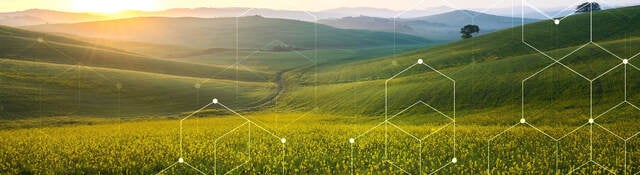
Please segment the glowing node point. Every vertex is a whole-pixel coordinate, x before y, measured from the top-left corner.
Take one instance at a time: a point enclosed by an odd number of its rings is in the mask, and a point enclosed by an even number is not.
[[[421,59],[420,60],[419,58],[417,63],[419,64],[423,64],[425,62]]]
[[[37,38],[37,42],[42,43],[44,42],[44,39],[42,38]]]
[[[520,118],[520,123],[524,124],[525,122],[526,124],[526,121],[523,117],[521,120]]]
[[[217,103],[219,102],[217,98],[215,98],[211,101],[215,104],[219,104]]]
[[[560,20],[558,19],[554,19],[554,21],[553,21],[555,25],[559,25],[560,24]]]
[[[627,59],[623,59],[623,64],[628,64],[629,62],[629,60]]]
[[[178,163],[184,163],[184,159],[183,158],[179,158],[178,161]]]
[[[284,143],[282,144],[286,143],[286,139],[285,138],[282,138],[280,139],[281,143]]]
[[[451,162],[453,163],[457,163],[457,158],[453,157],[455,158],[452,158]]]
[[[196,83],[194,86],[194,88],[198,89],[201,88],[201,84],[200,83]]]
[[[588,122],[591,124],[593,124],[595,122],[593,118],[591,118],[591,120],[590,118]]]
[[[355,144],[355,139],[354,138],[350,138],[349,141],[349,142],[353,144],[354,142]]]

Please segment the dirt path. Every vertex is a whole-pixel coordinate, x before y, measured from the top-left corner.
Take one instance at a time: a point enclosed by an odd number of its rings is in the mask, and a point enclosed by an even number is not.
[[[261,100],[256,103],[254,108],[259,108],[264,107],[275,100],[276,98],[282,94],[285,88],[286,84],[286,82],[283,77],[284,74],[295,69],[288,69],[276,73],[274,81],[274,84],[275,82],[277,86],[276,88],[276,92]]]

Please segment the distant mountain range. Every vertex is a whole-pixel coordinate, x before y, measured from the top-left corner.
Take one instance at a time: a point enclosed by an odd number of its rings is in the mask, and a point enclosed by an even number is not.
[[[417,9],[406,11],[385,9],[381,8],[359,7],[345,7],[313,12],[290,10],[281,10],[258,8],[244,8],[240,7],[220,8],[178,8],[159,11],[138,11],[132,10],[122,12],[115,17],[106,15],[91,13],[78,13],[36,9],[21,11],[0,13],[0,25],[18,26],[63,23],[73,23],[120,18],[147,17],[188,17],[211,18],[224,17],[253,16],[258,15],[269,18],[294,19],[292,20],[312,21],[324,19],[336,19],[348,17],[353,17],[364,16],[382,18],[414,18],[461,10],[445,6],[436,7]],[[494,15],[515,17],[520,18],[521,7],[514,7],[514,9],[510,8],[476,9],[471,10]],[[530,9],[525,11],[525,17],[541,19],[546,17]],[[542,9],[545,13],[565,15],[568,13],[556,13],[561,9]]]
[[[459,40],[459,28],[467,24],[475,24],[481,26],[481,35],[502,29],[520,25],[521,18],[498,16],[467,10],[452,10],[447,7],[437,7],[430,10],[420,10],[406,11],[394,21],[392,17],[400,12],[385,9],[365,8],[343,8],[327,10],[320,12],[309,13],[302,11],[289,11],[265,9],[225,8],[173,9],[155,12],[127,11],[120,14],[120,18],[139,18],[134,20],[122,20],[96,14],[84,13],[73,13],[44,10],[30,10],[12,13],[0,13],[0,25],[21,26],[26,29],[48,32],[72,34],[91,37],[107,38],[130,41],[144,42],[155,41],[158,36],[166,39],[172,37],[162,34],[152,37],[153,32],[140,32],[146,34],[139,36],[128,36],[117,32],[124,28],[116,27],[131,22],[146,24],[147,27],[162,28],[168,22],[180,23],[184,21],[197,21],[194,25],[201,22],[214,24],[218,21],[231,21],[223,19],[227,16],[261,16],[265,18],[275,18],[306,21],[314,21],[318,18],[318,23],[342,29],[350,29],[367,30],[383,32],[395,32],[422,37],[430,40],[445,41]],[[168,41],[159,43],[174,45],[184,45],[178,40],[169,39]],[[147,18],[151,16],[181,18],[161,22],[160,18]],[[525,23],[535,22],[535,19],[524,19]],[[213,18],[218,19],[205,22],[204,18]],[[371,14],[374,16],[355,16],[359,14]],[[212,43],[202,43],[197,45],[211,45]],[[151,38],[144,39],[145,35]],[[183,41],[187,44],[192,41]],[[187,31],[195,31],[193,28]],[[445,12],[436,14],[430,13]],[[136,30],[130,28],[126,30]]]
[[[523,21],[519,18],[499,16],[482,13],[466,10],[457,10],[450,12],[427,16],[411,18],[394,18],[384,18],[364,16],[354,17],[346,17],[338,19],[328,19],[320,20],[319,23],[346,29],[364,29],[377,31],[394,32],[409,34],[431,39],[448,41],[452,40],[456,40],[460,38],[459,29],[463,26],[469,24],[479,25],[481,29],[481,34],[489,33],[498,30],[518,26],[523,22],[526,24],[538,21],[537,19],[524,19]],[[474,18],[469,17],[474,15]]]
[[[440,6],[438,7],[434,7],[422,9],[418,9],[406,11],[399,11],[386,9],[376,8],[361,7],[345,8],[347,7],[327,10],[318,13],[336,14],[340,14],[339,18],[349,17],[366,16],[384,18],[392,18],[396,17],[401,18],[412,18],[433,15],[453,11],[456,9],[450,7],[444,6]],[[328,19],[326,18],[320,18],[323,19]]]
[[[344,8],[339,8],[313,12],[289,10],[279,10],[259,8],[249,8],[233,7],[231,8],[177,8],[160,11],[141,11],[131,10],[122,12],[116,16],[119,18],[148,17],[187,17],[210,18],[248,16],[253,16],[258,15],[269,18],[274,18],[289,19],[307,21],[314,21],[320,19],[324,19],[341,18],[351,16],[358,16],[363,15],[375,17],[390,18],[401,12],[392,10],[366,7]],[[77,13],[37,9],[33,9],[24,11],[0,13],[0,25],[17,26],[63,23],[72,23],[102,20],[115,19],[116,17],[90,13]],[[407,12],[403,17],[417,17],[431,15],[451,11],[454,9],[447,7],[436,7],[434,8],[424,9]]]

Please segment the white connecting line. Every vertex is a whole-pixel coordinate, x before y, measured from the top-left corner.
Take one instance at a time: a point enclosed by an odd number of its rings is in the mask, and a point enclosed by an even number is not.
[[[385,143],[383,163],[387,163],[398,169],[406,174],[413,174],[388,159],[388,127],[390,126],[397,129],[408,136],[416,140],[420,146],[418,165],[419,170],[418,174],[422,174],[423,169],[422,152],[422,144],[424,140],[441,131],[445,128],[452,126],[453,130],[453,158],[445,164],[432,172],[428,174],[433,174],[438,172],[448,166],[457,163],[456,152],[456,140],[455,129],[456,125],[455,114],[455,95],[456,91],[455,80],[430,66],[424,63],[423,59],[419,59],[416,63],[408,67],[385,81],[385,120],[361,134],[353,138],[349,139],[351,150],[351,173],[355,175],[355,168],[353,164],[354,158],[354,147],[355,141],[359,139],[380,126],[384,126],[385,132]],[[453,107],[453,116],[450,116],[442,112],[436,108],[420,100],[392,116],[388,118],[388,82],[399,76],[403,73],[413,68],[418,65],[422,65],[435,72],[450,81],[453,86],[453,95],[452,99]],[[438,128],[434,131],[426,136],[420,138],[416,135],[412,134],[390,121],[399,115],[418,105],[423,105],[436,112],[437,114],[442,116],[449,120],[450,122]]]
[[[490,174],[491,170],[491,151],[490,146],[492,141],[519,125],[523,125],[531,128],[551,139],[557,144],[562,140],[582,128],[589,126],[590,137],[589,139],[590,157],[588,161],[575,169],[570,170],[567,174],[572,174],[581,168],[590,164],[596,165],[610,173],[615,174],[615,171],[598,163],[598,162],[594,160],[593,143],[593,127],[595,126],[609,133],[619,140],[624,141],[624,155],[625,163],[623,172],[627,173],[627,154],[628,156],[627,145],[628,141],[640,135],[640,131],[630,137],[625,138],[613,132],[609,129],[597,123],[597,119],[606,114],[616,109],[625,104],[631,106],[640,112],[640,108],[626,100],[628,96],[627,91],[627,71],[629,66],[640,71],[640,69],[629,62],[640,54],[639,53],[627,59],[624,59],[611,52],[593,41],[593,17],[591,14],[590,19],[590,41],[567,55],[559,59],[556,59],[548,55],[527,42],[524,38],[524,23],[522,27],[522,43],[553,61],[552,63],[526,78],[522,82],[522,104],[522,110],[520,122],[512,126],[492,137],[487,142],[487,173]],[[535,126],[526,121],[525,108],[525,98],[524,94],[525,90],[525,82],[543,72],[554,65],[560,65],[566,69],[588,81],[590,85],[590,119],[585,123],[562,136],[557,138],[553,137]],[[587,46],[590,44],[594,45],[622,61],[621,63],[594,78],[587,77],[560,62],[562,60]],[[593,118],[593,82],[623,65],[625,71],[624,78],[624,101],[611,108],[605,112]],[[527,3],[527,0],[523,0],[523,2],[526,6],[530,7],[551,19],[555,20],[555,24],[569,16],[566,16],[560,19],[554,19],[531,4]],[[558,152],[556,152],[555,158],[558,159]],[[556,164],[555,170],[558,171],[558,165]],[[524,16],[521,17],[524,21]],[[524,13],[524,6],[523,8],[523,15]],[[634,174],[640,174],[639,172]]]
[[[249,126],[248,135],[249,133],[248,147],[248,151],[247,153],[249,158],[250,159],[239,165],[224,173],[224,174],[228,174],[238,169],[248,163],[252,160],[251,155],[251,126],[254,126],[258,128],[279,140],[282,145],[282,157],[284,162],[285,151],[285,147],[286,139],[281,137],[259,125],[253,121],[246,117],[240,114],[221,103],[217,99],[213,98],[212,102],[193,112],[189,115],[180,120],[180,131],[179,129],[180,136],[180,140],[179,144],[180,150],[178,161],[157,173],[158,175],[163,173],[172,168],[178,165],[183,164],[194,170],[206,175],[203,171],[191,165],[184,160],[183,147],[183,122],[188,119],[205,109],[213,105],[218,105],[223,108],[227,110],[237,116],[245,120],[246,121],[215,139],[214,144],[214,174],[218,174],[217,169],[218,165],[217,164],[217,143],[226,136],[230,134],[235,132],[241,128],[245,126]],[[282,164],[283,168],[283,175],[284,173],[284,164]]]

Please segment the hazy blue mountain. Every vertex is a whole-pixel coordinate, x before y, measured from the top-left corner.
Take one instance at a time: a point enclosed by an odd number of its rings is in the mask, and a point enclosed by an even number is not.
[[[412,18],[401,19],[397,18],[394,23],[394,18],[382,18],[365,16],[353,17],[348,17],[337,19],[333,19],[319,20],[320,23],[340,28],[349,29],[362,29],[409,34],[432,39],[449,41],[460,39],[459,29],[463,26],[469,24],[475,24],[480,26],[481,30],[480,34],[486,34],[498,30],[520,25],[522,19],[516,18],[493,15],[466,10],[457,10],[450,12],[434,15]],[[524,23],[531,23],[537,21],[536,19],[524,19]]]
[[[317,14],[321,14],[327,17],[330,16],[325,14],[337,14],[333,17],[351,17],[366,16],[384,18],[392,18],[396,17],[403,18],[409,18],[425,16],[448,12],[455,10],[451,7],[443,6],[427,8],[421,9],[414,9],[405,11],[403,10],[393,10],[380,8],[360,7],[346,7],[327,10],[316,12]]]

